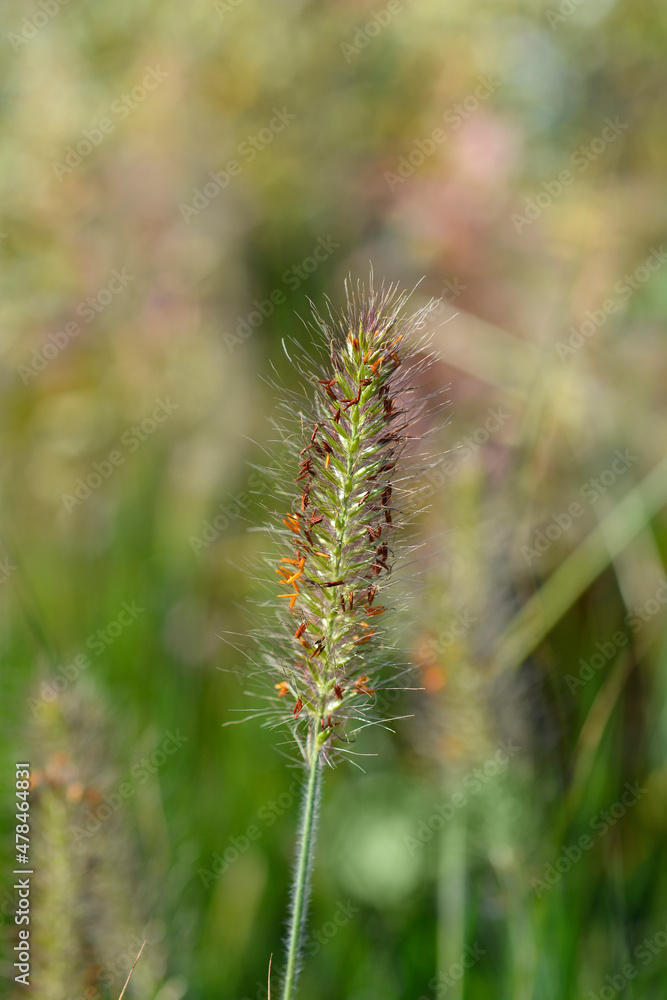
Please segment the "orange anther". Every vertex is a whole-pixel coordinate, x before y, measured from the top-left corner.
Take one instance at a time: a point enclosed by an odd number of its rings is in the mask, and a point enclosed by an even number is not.
[[[354,681],[353,685],[356,690],[364,693],[370,696],[375,693],[375,689],[369,688],[366,686],[368,681],[371,679],[367,676],[363,676]]]
[[[361,636],[354,636],[354,645],[361,645],[371,640],[372,637],[376,632],[373,630]]]
[[[286,584],[291,584],[300,577],[303,573],[303,569],[305,565],[305,557],[302,557],[297,564],[298,568],[296,572],[287,579],[285,580]]]

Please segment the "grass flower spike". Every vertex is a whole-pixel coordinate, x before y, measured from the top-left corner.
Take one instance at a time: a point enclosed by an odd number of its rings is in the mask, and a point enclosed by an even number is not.
[[[309,358],[297,366],[310,387],[306,397],[287,397],[285,407],[299,421],[297,433],[290,435],[293,485],[282,489],[287,508],[276,520],[282,554],[274,568],[279,578],[277,628],[267,644],[265,628],[261,632],[263,666],[273,672],[269,723],[286,722],[297,741],[308,768],[288,944],[284,999],[291,997],[304,921],[322,762],[347,749],[356,731],[373,721],[376,690],[381,684],[382,651],[386,646],[385,593],[392,569],[396,536],[405,522],[416,494],[414,442],[420,438],[416,430],[426,398],[420,387],[431,361],[418,331],[424,326],[430,307],[406,319],[401,316],[408,297],[393,287],[377,291],[358,287],[354,296],[348,287],[347,309],[343,317],[315,318],[326,345],[321,371],[313,371]]]
[[[431,358],[420,353],[415,334],[423,325],[429,309],[403,320],[400,315],[407,299],[393,288],[375,293],[373,289],[348,298],[347,314],[332,328],[316,313],[316,319],[329,344],[329,362],[325,370],[309,375],[314,397],[310,416],[300,413],[304,431],[298,447],[291,507],[282,518],[282,556],[276,568],[282,605],[280,633],[269,656],[277,670],[275,697],[284,700],[283,716],[298,735],[306,762],[316,753],[328,757],[349,738],[347,723],[353,718],[365,723],[369,701],[375,690],[373,654],[382,647],[385,607],[383,596],[392,566],[394,538],[404,522],[415,491],[405,484],[414,474],[413,461],[402,467],[406,445],[417,437],[413,429],[424,404],[416,389]]]

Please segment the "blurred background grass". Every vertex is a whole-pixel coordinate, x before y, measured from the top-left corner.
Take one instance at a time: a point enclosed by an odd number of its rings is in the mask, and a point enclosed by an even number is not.
[[[443,297],[436,319],[437,380],[451,386],[451,420],[438,439],[430,510],[419,525],[425,594],[402,640],[419,688],[385,708],[415,718],[364,738],[366,774],[342,766],[327,781],[303,997],[565,1000],[577,996],[654,998],[665,975],[667,793],[664,628],[667,476],[665,198],[666,9],[657,2],[468,3],[259,0],[22,3],[5,0],[1,78],[2,434],[2,728],[4,973],[12,984],[13,761],[33,764],[33,977],[39,999],[117,997],[142,939],[149,941],[126,995],[168,1000],[263,997],[269,952],[279,955],[296,816],[295,777],[258,724],[221,729],[231,710],[243,708],[242,657],[218,636],[247,628],[243,603],[254,584],[236,568],[260,546],[263,480],[248,464],[261,461],[276,398],[261,378],[290,375],[280,338],[307,338],[308,298],[340,302],[346,274],[420,283],[414,302]],[[498,764],[497,747],[521,748]]]

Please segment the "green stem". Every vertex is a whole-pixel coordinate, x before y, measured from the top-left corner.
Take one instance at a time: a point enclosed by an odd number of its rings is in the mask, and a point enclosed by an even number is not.
[[[359,404],[357,403],[352,412],[350,418],[353,428],[352,434],[347,446],[346,476],[342,488],[342,509],[340,517],[340,527],[332,569],[333,578],[338,578],[340,572],[342,559],[347,541],[347,530],[350,517],[350,498],[353,489],[355,464],[358,450],[358,443],[362,424],[360,420]],[[331,595],[331,601],[325,629],[327,638],[327,649],[332,648],[334,630],[338,614],[338,592],[334,588]],[[323,697],[322,714],[324,714],[325,693]],[[362,371],[357,376],[357,380],[364,376]]]
[[[298,857],[294,878],[292,900],[288,933],[288,954],[284,981],[283,1000],[292,1000],[298,969],[298,962],[306,916],[316,829],[316,820],[320,797],[321,777],[321,769],[316,736],[312,741],[308,771],[308,779],[305,787],[299,833]]]

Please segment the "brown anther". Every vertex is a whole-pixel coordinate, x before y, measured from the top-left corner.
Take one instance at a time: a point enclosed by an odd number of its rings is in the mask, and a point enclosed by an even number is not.
[[[296,630],[294,634],[295,639],[300,639],[304,632],[306,631],[308,623],[307,621],[303,621]]]
[[[345,584],[345,580],[340,579],[334,581],[323,583],[321,586],[327,588]]]
[[[392,489],[391,485],[387,485],[382,493],[381,504],[382,507],[386,507],[391,500],[392,493]]]
[[[353,591],[350,591],[348,597],[348,611],[352,611],[354,604],[354,595]]]
[[[377,591],[377,588],[373,586],[369,590],[367,594],[367,600],[369,605],[372,604],[374,598]]]
[[[300,456],[307,452],[310,448],[314,444],[317,431],[321,425],[319,423],[315,423],[309,444],[304,447],[299,453]]]
[[[336,412],[333,418],[333,422],[337,424],[339,422],[341,414],[341,409],[337,408]]]
[[[341,611],[345,613],[346,608],[345,607],[345,602],[343,594],[341,594],[340,597]]]
[[[393,523],[392,520],[391,512],[390,512],[389,508],[385,508],[384,513],[386,523],[390,525]]]
[[[293,709],[293,716],[296,718],[302,710],[303,704],[302,699],[299,697],[297,700]]]
[[[367,500],[370,495],[370,491],[368,491],[359,499],[358,503],[358,507],[359,506]]]
[[[334,685],[334,692],[336,696],[339,700],[343,698],[344,690],[340,684],[336,683]]]
[[[302,494],[301,503],[301,511],[304,513],[309,503],[309,492],[306,488]]]
[[[368,616],[373,616],[383,614],[386,609],[384,606],[379,606],[375,608],[366,608],[364,613]]]
[[[360,403],[361,387],[359,387],[356,396],[350,399],[345,399],[341,400],[346,404],[344,407],[345,410],[349,409],[353,405]]]
[[[330,379],[319,379],[317,380],[324,388],[328,396],[335,402],[337,402],[337,399],[333,391],[333,387],[337,385],[337,380],[335,377]]]
[[[313,470],[312,470],[310,457],[301,463],[301,471],[300,476],[296,477],[295,482],[298,482],[302,479],[308,476],[313,477],[315,474]]]
[[[318,514],[314,514],[310,516],[309,524],[309,528],[319,523],[323,520],[323,516]]]

